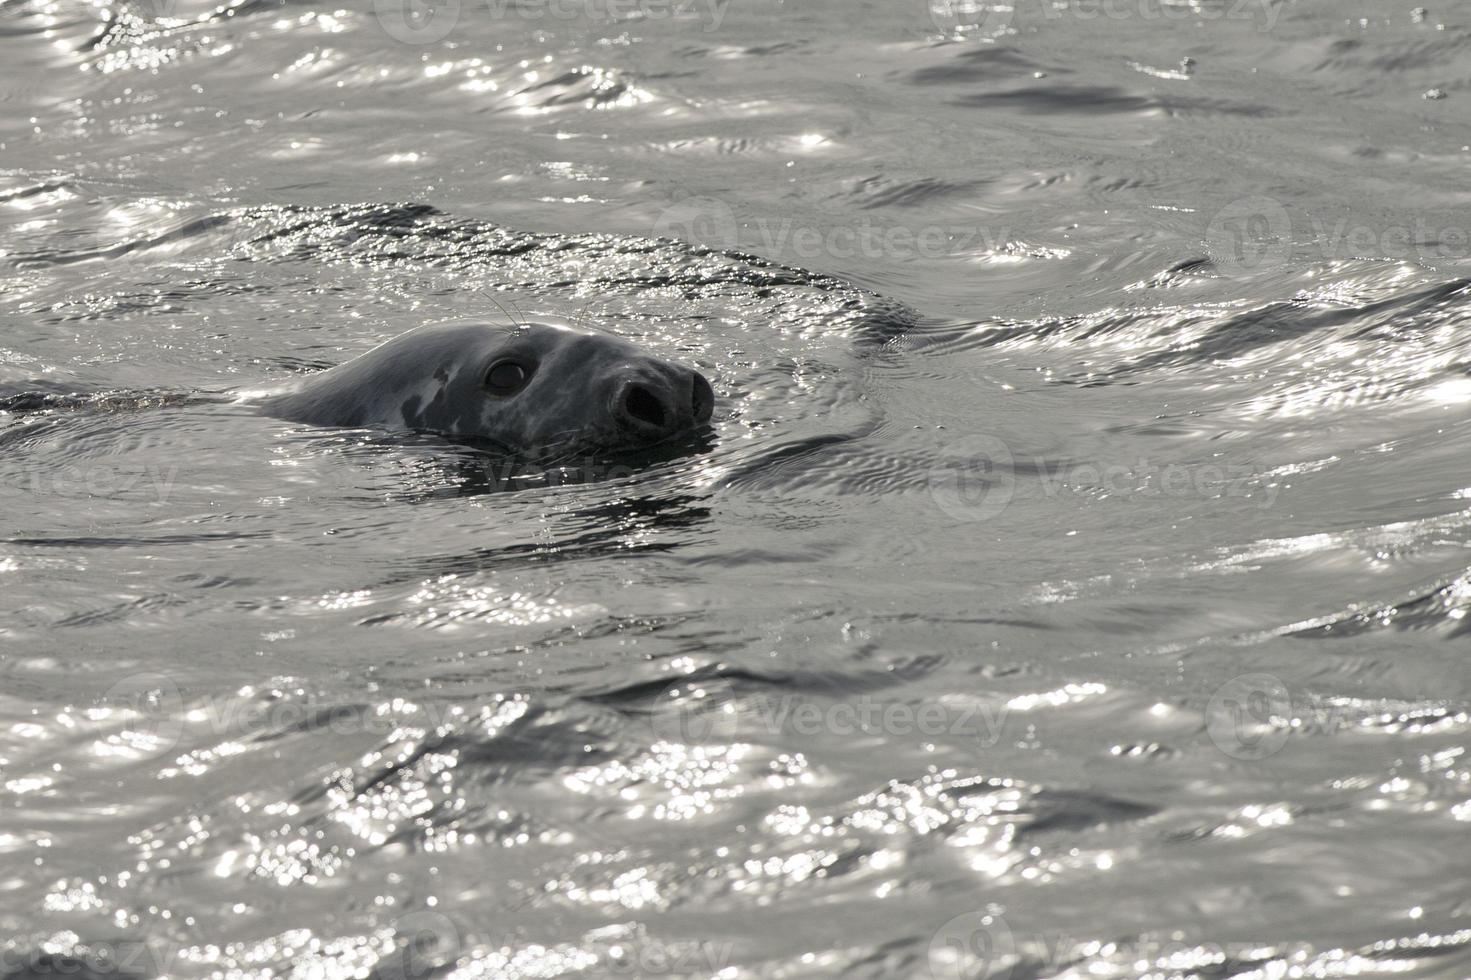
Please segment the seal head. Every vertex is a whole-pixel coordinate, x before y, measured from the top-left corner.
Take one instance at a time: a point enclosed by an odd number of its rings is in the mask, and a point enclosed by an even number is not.
[[[715,396],[709,382],[696,371],[652,356],[617,338],[544,321],[509,325],[481,322],[431,325],[409,331],[347,363],[253,399],[266,414],[316,425],[404,429],[492,443],[514,453],[529,455],[627,451],[654,446],[702,428],[711,418]]]

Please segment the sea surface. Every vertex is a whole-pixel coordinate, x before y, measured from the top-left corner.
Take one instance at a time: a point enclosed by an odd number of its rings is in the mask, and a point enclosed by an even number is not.
[[[1098,978],[1471,977],[1471,6],[1431,0],[687,0],[3,0],[0,4],[0,975],[199,978]],[[719,399],[707,445],[626,466],[528,466],[428,436],[314,428],[260,416],[229,393],[301,377],[431,320],[544,316],[621,336],[706,373]]]

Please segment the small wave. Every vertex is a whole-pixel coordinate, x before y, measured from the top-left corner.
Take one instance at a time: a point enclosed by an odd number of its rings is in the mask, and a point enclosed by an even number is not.
[[[1471,633],[1471,571],[1450,581],[1391,604],[1382,604],[1325,618],[1306,628],[1295,631],[1291,635],[1307,639],[1328,639],[1360,636],[1383,630],[1433,631],[1448,639],[1464,637]]]
[[[968,194],[980,185],[980,181],[948,181],[935,178],[921,178],[905,181],[899,181],[889,177],[875,176],[862,179],[856,182],[849,194],[863,210],[887,207],[913,207],[950,197]]]

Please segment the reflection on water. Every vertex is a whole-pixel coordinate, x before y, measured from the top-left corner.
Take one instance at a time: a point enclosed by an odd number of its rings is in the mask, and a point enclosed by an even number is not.
[[[1471,23],[1460,10],[1345,3],[458,4],[169,3],[14,0],[0,5],[0,482],[0,807],[0,975],[150,977],[1100,977],[1467,976],[1471,971],[1464,835],[1471,818],[1471,699],[1462,665],[1468,603],[1471,213],[1465,191]],[[719,397],[709,436],[644,457],[528,462],[433,438],[289,425],[231,403],[230,394],[338,364],[413,325],[490,313],[559,315],[700,369]]]

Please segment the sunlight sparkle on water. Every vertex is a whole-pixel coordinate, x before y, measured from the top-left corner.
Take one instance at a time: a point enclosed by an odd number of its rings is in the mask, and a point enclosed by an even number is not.
[[[1432,387],[1426,391],[1426,397],[1433,401],[1447,405],[1464,403],[1471,400],[1471,377],[1462,377],[1445,381]]]

